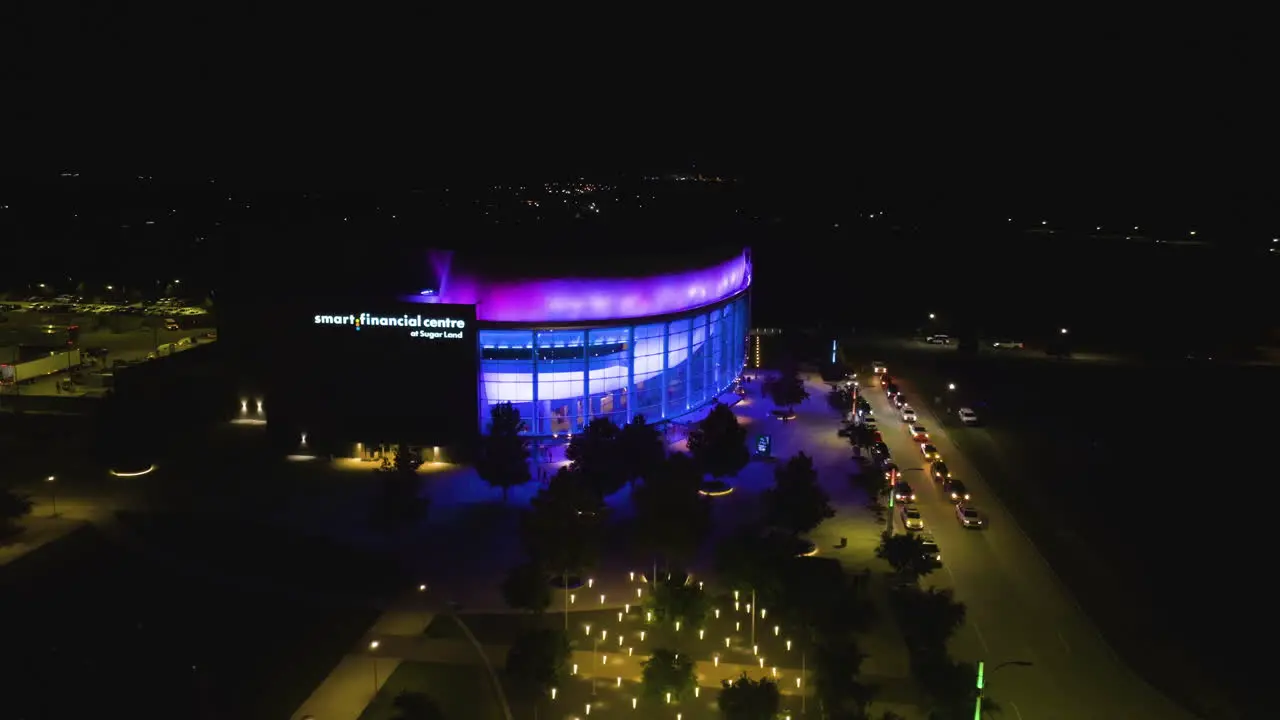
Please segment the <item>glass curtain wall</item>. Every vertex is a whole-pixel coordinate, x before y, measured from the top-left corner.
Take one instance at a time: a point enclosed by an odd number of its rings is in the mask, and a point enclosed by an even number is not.
[[[480,427],[486,431],[491,405],[511,401],[526,422],[528,434],[544,436],[578,432],[592,417],[610,417],[619,426],[642,414],[649,423],[679,416],[712,400],[728,389],[743,367],[747,326],[747,299],[741,298],[723,306],[661,323],[583,330],[481,330]]]

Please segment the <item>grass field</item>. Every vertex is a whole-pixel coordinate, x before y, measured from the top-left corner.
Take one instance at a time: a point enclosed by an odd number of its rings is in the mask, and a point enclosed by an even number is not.
[[[1243,515],[1270,499],[1256,490],[1254,462],[1266,456],[1253,451],[1254,443],[1280,432],[1280,424],[1266,412],[1280,395],[1280,376],[1267,368],[1125,367],[992,358],[967,360],[953,354],[921,353],[892,358],[923,403],[942,396],[938,414],[947,418],[951,436],[1018,516],[1021,523],[1117,649],[1155,684],[1177,698],[1211,677],[1210,693],[1246,706],[1266,687],[1261,666],[1248,660],[1250,641],[1222,621],[1224,617],[1265,617],[1265,595],[1249,591],[1239,580],[1257,574],[1258,548],[1268,546],[1266,523],[1250,523]],[[982,429],[960,428],[945,411],[963,405],[975,407],[985,423]],[[1208,410],[1224,410],[1226,422],[1211,426],[1204,422]],[[948,397],[947,384],[955,383],[958,389]]]
[[[15,717],[74,717],[107,714],[144,718],[204,715],[268,720],[289,716],[373,620],[377,611],[359,604],[320,599],[310,602],[247,582],[231,583],[201,575],[198,557],[185,569],[123,547],[90,527],[0,569],[0,633],[10,659],[5,676],[5,715]],[[161,544],[166,536],[156,532],[151,540]],[[217,536],[206,539],[210,546],[217,546]]]

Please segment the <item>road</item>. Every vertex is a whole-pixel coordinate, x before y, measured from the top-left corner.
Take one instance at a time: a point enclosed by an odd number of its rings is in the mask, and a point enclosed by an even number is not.
[[[912,403],[954,477],[963,480],[988,525],[985,530],[966,530],[959,525],[952,505],[926,471],[927,463],[877,383],[864,392],[879,419],[880,429],[894,459],[915,491],[925,525],[936,537],[944,560],[943,568],[926,578],[924,583],[954,589],[957,598],[967,606],[967,620],[951,643],[952,655],[965,661],[986,661],[988,671],[1007,661],[1031,662],[1031,667],[1011,666],[987,676],[987,696],[1004,707],[1004,717],[1029,720],[1036,718],[1114,718],[1164,720],[1194,717],[1145,683],[1117,658],[1103,638],[1013,517],[962,453],[963,429],[950,434],[922,402]],[[909,399],[917,397],[909,380],[896,376],[894,380]]]

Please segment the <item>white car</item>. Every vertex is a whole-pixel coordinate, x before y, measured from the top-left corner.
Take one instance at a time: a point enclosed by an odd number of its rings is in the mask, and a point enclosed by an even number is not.
[[[931,344],[937,344],[946,345],[950,343],[950,337],[944,334],[940,334],[936,335],[931,335],[926,338],[926,343]]]
[[[1025,348],[1025,344],[1021,341],[1013,340],[999,340],[991,343],[991,347],[995,349],[1012,349],[1021,350]]]
[[[981,528],[984,524],[983,520],[977,510],[971,506],[962,503],[956,504],[956,514],[959,521],[964,528]]]
[[[905,405],[900,409],[902,421],[909,424],[917,422],[917,415],[913,408],[909,405]]]
[[[931,558],[940,564],[942,560],[941,553],[936,541],[933,536],[927,533],[921,533],[918,537],[920,538],[924,556]]]
[[[916,531],[923,530],[924,526],[923,520],[919,511],[914,505],[908,504],[904,504],[900,506],[901,508],[901,515],[905,528],[910,531]]]
[[[959,418],[964,425],[974,425],[978,424],[978,417],[972,409],[967,407],[959,408],[958,414]]]
[[[887,365],[883,361],[877,360],[872,362],[873,368],[875,374],[883,374],[887,372]]]

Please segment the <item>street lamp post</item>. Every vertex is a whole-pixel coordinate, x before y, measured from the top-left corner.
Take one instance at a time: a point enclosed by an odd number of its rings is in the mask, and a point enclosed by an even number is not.
[[[984,661],[978,661],[976,684],[977,694],[975,702],[974,720],[981,720],[983,701],[985,693]],[[1032,667],[1033,663],[1029,661],[1014,660],[1001,663],[991,670],[989,674],[993,674],[1002,668],[1009,666]]]
[[[373,665],[373,683],[374,695],[376,698],[379,688],[378,663],[376,652],[380,644],[379,641],[375,640],[370,642],[369,649],[370,649]]]
[[[52,475],[46,477],[45,482],[49,484],[50,488],[52,508],[52,512],[51,517],[55,518],[59,516],[57,505],[56,477]]]
[[[898,475],[896,471],[891,471],[889,478],[889,485],[888,492],[889,496],[886,529],[886,534],[890,536],[894,533],[894,527],[893,512],[895,505],[895,487]]]

